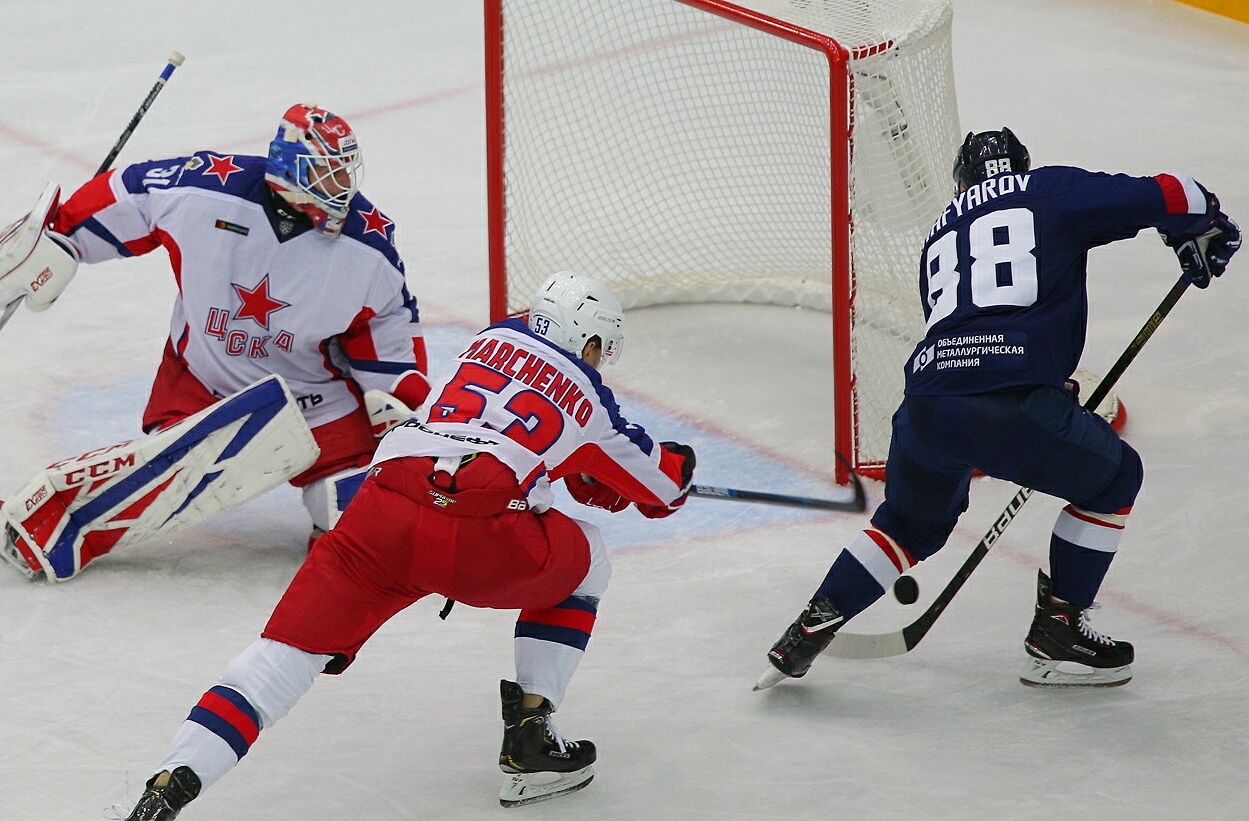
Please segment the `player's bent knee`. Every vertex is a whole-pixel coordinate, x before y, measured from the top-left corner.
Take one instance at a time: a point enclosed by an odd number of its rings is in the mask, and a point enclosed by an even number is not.
[[[924,522],[896,516],[887,504],[882,504],[871,519],[872,526],[888,536],[903,548],[916,563],[923,561],[936,553],[946,544],[957,522],[957,517],[939,522]]]
[[[606,592],[612,569],[601,533],[595,525],[579,520],[575,520],[585,534],[590,548],[590,566],[585,577],[573,592],[573,596],[597,600]]]
[[[1100,493],[1089,499],[1069,500],[1078,507],[1093,513],[1116,513],[1132,506],[1143,483],[1143,464],[1137,452],[1125,442],[1121,442],[1122,454],[1118,470],[1110,482]]]
[[[268,727],[285,716],[299,699],[310,689],[317,676],[331,659],[331,656],[308,653],[286,644],[261,637],[231,661],[220,679],[221,684],[238,692],[248,701],[260,716],[262,729]]]

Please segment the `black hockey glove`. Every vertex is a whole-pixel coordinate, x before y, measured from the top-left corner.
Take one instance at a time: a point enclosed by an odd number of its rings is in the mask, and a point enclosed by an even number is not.
[[[1214,194],[1208,194],[1212,215],[1208,230],[1199,235],[1175,235],[1159,230],[1164,241],[1176,254],[1184,274],[1194,286],[1204,289],[1210,284],[1211,278],[1222,276],[1230,259],[1240,247],[1242,241],[1241,232],[1236,222],[1219,210],[1219,203]]]

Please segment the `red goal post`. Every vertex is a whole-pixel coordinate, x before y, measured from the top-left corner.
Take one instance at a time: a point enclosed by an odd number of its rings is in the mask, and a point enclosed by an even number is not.
[[[864,475],[881,476],[887,452],[890,416],[902,397],[902,365],[923,331],[917,290],[918,252],[933,221],[952,195],[951,162],[960,139],[950,48],[951,0],[591,0],[485,0],[487,152],[491,319],[523,313],[536,286],[557,269],[578,269],[609,283],[626,308],[677,302],[760,302],[829,310],[833,322],[834,446]],[[850,480],[839,464],[838,480]]]

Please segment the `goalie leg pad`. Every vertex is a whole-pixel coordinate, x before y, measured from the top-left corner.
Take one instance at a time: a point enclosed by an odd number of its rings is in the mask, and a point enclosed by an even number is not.
[[[370,468],[366,465],[346,469],[314,481],[303,488],[303,502],[311,517],[314,528],[324,532],[333,528],[367,476]]]
[[[170,534],[245,503],[300,473],[314,463],[320,451],[292,395],[279,376],[267,377],[165,430],[137,441],[104,447],[48,467],[0,510],[0,515],[28,547],[50,581],[63,581],[75,577],[90,561],[119,547],[159,535]]]
[[[4,520],[0,520],[0,526],[3,530],[4,539],[0,546],[0,558],[29,580],[33,581],[44,578],[45,570],[35,552],[31,550],[12,527]]]

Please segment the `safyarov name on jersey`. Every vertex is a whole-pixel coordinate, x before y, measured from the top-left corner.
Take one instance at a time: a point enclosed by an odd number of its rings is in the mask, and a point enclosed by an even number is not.
[[[917,373],[931,365],[937,370],[956,368],[990,367],[997,368],[1019,366],[1026,355],[1025,335],[1021,333],[979,333],[941,337],[919,352],[913,360],[913,370]]]
[[[492,370],[521,382],[547,397],[569,416],[573,418],[580,427],[585,427],[593,416],[594,404],[575,383],[544,358],[518,345],[491,338],[477,338],[461,356],[462,359],[478,361]]]
[[[958,194],[941,214],[927,236],[932,237],[936,232],[944,228],[950,220],[960,217],[968,211],[984,203],[1001,196],[1013,193],[1026,191],[1031,178],[1031,174],[1006,173],[987,179]]]

